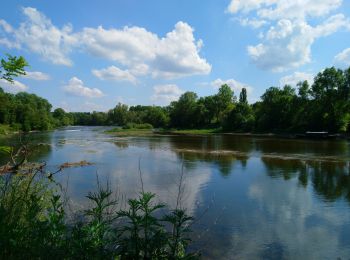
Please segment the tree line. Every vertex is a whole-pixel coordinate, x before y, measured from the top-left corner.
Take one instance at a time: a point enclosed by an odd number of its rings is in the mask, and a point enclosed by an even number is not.
[[[105,113],[100,112],[86,113],[73,113],[74,123],[85,125],[124,125],[128,123],[148,123],[156,127],[185,129],[220,128],[224,131],[247,132],[271,132],[280,133],[314,131],[326,131],[334,133],[344,133],[349,132],[350,114],[350,68],[343,70],[332,67],[319,72],[311,86],[307,81],[299,82],[295,88],[289,85],[282,87],[269,87],[262,96],[260,101],[249,104],[247,98],[247,91],[244,87],[237,97],[231,88],[225,84],[221,86],[216,94],[200,98],[195,92],[187,92],[181,95],[178,100],[165,107],[151,106],[128,106],[124,104],[119,104],[114,108]]]
[[[287,132],[324,131],[335,133],[344,133],[349,132],[350,114],[350,68],[343,70],[332,67],[319,72],[311,86],[307,81],[299,82],[295,88],[289,85],[282,87],[271,87],[266,90],[259,101],[252,104],[248,104],[247,91],[244,87],[237,97],[231,88],[226,84],[222,85],[216,94],[200,98],[195,92],[186,92],[180,96],[178,100],[165,107],[155,106],[129,106],[119,103],[112,109],[106,112],[79,112],[69,113],[60,108],[51,111],[52,106],[48,101],[33,94],[19,93],[15,95],[6,93],[0,88],[0,124],[10,125],[14,128],[26,131],[33,130],[45,130],[60,126],[73,125],[116,125],[123,126],[131,123],[136,124],[150,124],[156,128],[198,129],[209,128],[219,128],[224,131],[245,132],[271,132],[280,133]],[[12,77],[24,74],[23,68],[26,64],[22,57],[18,58],[9,56],[7,61],[1,60],[0,77],[11,82]]]

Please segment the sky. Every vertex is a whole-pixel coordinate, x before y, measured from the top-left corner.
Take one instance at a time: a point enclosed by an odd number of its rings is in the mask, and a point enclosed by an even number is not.
[[[61,107],[68,111],[107,111],[120,102],[129,105],[167,105],[186,91],[195,91],[199,97],[215,94],[221,84],[228,84],[237,96],[243,87],[247,88],[249,102],[256,102],[268,87],[274,86],[281,87],[286,84],[294,86],[301,80],[312,82],[314,76],[325,68],[333,66],[344,69],[350,66],[350,1],[339,0],[175,0],[123,1],[119,0],[83,1],[71,0],[49,1],[31,0],[2,0],[0,12],[0,57],[4,57],[6,53],[24,56],[30,65],[26,76],[20,77],[12,85],[0,80],[0,86],[10,93],[25,91],[46,98],[55,108]]]

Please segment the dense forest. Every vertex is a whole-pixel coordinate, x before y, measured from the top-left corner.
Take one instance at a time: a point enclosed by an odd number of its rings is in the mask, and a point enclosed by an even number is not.
[[[85,113],[66,113],[62,110],[55,110],[54,118],[65,124],[94,125],[124,125],[128,123],[148,123],[157,128],[176,128],[183,129],[220,128],[225,131],[244,132],[274,132],[281,133],[285,132],[326,131],[334,133],[342,133],[349,132],[350,114],[350,68],[343,70],[333,68],[328,68],[317,74],[312,85],[305,81],[298,84],[296,89],[286,84],[283,88],[269,87],[261,97],[262,100],[250,105],[247,100],[247,91],[243,88],[237,97],[228,85],[221,86],[217,94],[199,98],[195,92],[185,92],[178,100],[173,102],[168,107],[149,106],[128,106],[124,104],[119,104],[114,108],[105,113],[101,112]]]
[[[216,94],[200,98],[195,92],[187,92],[181,95],[178,100],[165,107],[153,106],[128,106],[120,103],[107,112],[97,112],[87,113],[79,112],[69,113],[60,108],[51,111],[52,106],[48,101],[33,94],[23,93],[14,94],[6,93],[0,87],[0,124],[9,126],[13,129],[26,131],[35,130],[45,130],[68,125],[116,125],[123,126],[129,124],[149,124],[156,128],[198,129],[205,128],[219,128],[224,131],[243,132],[273,132],[278,133],[314,131],[328,131],[334,133],[344,133],[349,132],[350,114],[350,68],[343,70],[330,67],[317,74],[312,85],[306,81],[298,83],[297,88],[287,85],[281,88],[277,87],[269,87],[261,97],[262,100],[250,105],[247,100],[247,92],[244,87],[237,97],[228,84],[222,85]],[[9,56],[8,61],[2,60],[2,68],[8,71],[12,69],[12,74],[2,73],[2,79],[11,78],[25,73],[23,69],[27,63],[19,58]],[[13,71],[16,66],[22,69]]]

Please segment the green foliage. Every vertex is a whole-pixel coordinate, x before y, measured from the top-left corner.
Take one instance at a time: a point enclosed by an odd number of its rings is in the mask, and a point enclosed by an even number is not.
[[[78,218],[70,219],[65,210],[64,202],[59,194],[53,190],[54,184],[51,179],[34,173],[34,174],[0,176],[0,259],[46,259],[50,258],[59,259],[197,259],[197,255],[188,253],[186,249],[190,241],[188,235],[190,231],[189,226],[193,219],[185,214],[185,210],[175,209],[162,216],[160,209],[166,210],[166,206],[155,202],[155,193],[143,192],[135,199],[130,199],[125,209],[117,209],[118,201],[113,198],[113,194],[109,187],[104,188],[100,186],[96,192],[90,192],[87,197],[90,202],[90,207],[79,214]]]
[[[234,105],[233,101],[234,101],[234,94],[230,87],[226,84],[223,84],[219,89],[218,94],[214,96],[216,105],[216,113],[215,115],[217,123],[222,123],[226,115],[233,109]]]
[[[199,129],[209,128],[214,129],[222,127],[226,131],[288,132],[327,131],[335,133],[340,132],[346,133],[350,131],[350,68],[343,70],[330,67],[317,74],[311,87],[307,81],[300,82],[295,89],[290,86],[268,88],[262,96],[261,100],[252,105],[248,104],[247,91],[244,87],[239,95],[238,102],[230,86],[223,84],[215,95],[198,98],[197,94],[193,92],[187,92],[181,95],[179,99],[166,107],[152,106],[128,106],[120,103],[107,112],[77,113],[67,113],[60,107],[51,112],[52,105],[46,100],[32,94],[24,93],[13,94],[5,93],[0,87],[0,134],[5,134],[13,130],[18,131],[45,130],[60,126],[75,125],[116,125],[121,126],[125,129],[147,129],[154,128]],[[2,59],[0,67],[0,78],[13,83],[13,77],[25,74],[24,68],[28,65],[24,58],[8,55],[6,60]]]
[[[10,82],[11,83],[13,83],[13,78],[21,75],[25,75],[26,74],[24,68],[29,65],[28,64],[24,58],[23,56],[18,57],[7,54],[7,60],[3,59],[1,59],[0,64],[0,79],[3,79]]]
[[[122,126],[129,122],[128,113],[128,106],[124,104],[119,103],[116,107],[108,112],[108,118],[110,122],[112,122],[117,125]]]
[[[137,199],[132,199],[128,201],[129,206],[129,210],[120,212],[119,216],[126,219],[127,224],[120,229],[122,236],[122,244],[124,248],[122,254],[132,259],[150,259],[165,258],[166,254],[166,239],[164,227],[160,223],[158,219],[154,215],[157,211],[165,206],[161,204],[154,204],[153,201],[155,194],[146,192],[142,192]]]
[[[153,129],[153,126],[151,124],[147,123],[139,124],[131,123],[127,123],[124,127],[123,125],[123,129]]]
[[[134,122],[135,123],[148,123],[152,125],[157,128],[165,127],[168,125],[169,121],[169,116],[165,108],[164,108],[157,106],[143,106],[137,105],[139,106],[134,106],[130,107],[129,111],[130,115],[130,121]]]
[[[52,106],[48,101],[33,94],[23,93],[19,93],[15,95],[6,93],[0,87],[0,124],[5,125],[9,125],[16,130],[30,131],[33,130],[46,130],[52,128],[55,124],[50,112]],[[0,64],[0,78],[11,83],[15,82],[13,78],[26,74],[24,68],[28,65],[25,59],[21,56],[19,57],[7,55],[7,59],[1,59]],[[0,128],[0,133],[4,133],[3,127]]]
[[[23,93],[19,93],[15,95],[6,93],[0,87],[0,125],[9,125],[12,129],[16,131],[20,130],[24,131],[39,130],[46,130],[54,128],[52,127],[63,126],[73,124],[73,119],[70,114],[66,114],[63,109],[57,109],[51,114],[52,105],[48,101],[33,94]],[[22,56],[19,57],[7,55],[7,59],[1,59],[0,68],[0,79],[3,79],[13,84],[14,78],[26,74],[24,68],[29,65]],[[3,127],[0,127],[0,134],[10,132],[8,131],[5,132]]]
[[[118,204],[116,200],[111,199],[112,192],[108,187],[104,188],[99,187],[98,192],[90,192],[87,197],[92,204],[90,209],[84,211],[83,216],[86,221],[80,221],[73,225],[69,248],[71,248],[71,253],[73,258],[92,259],[111,259],[117,256],[117,251],[115,250],[118,244],[118,234],[113,226],[117,215],[113,213],[114,206]]]
[[[295,90],[289,86],[285,86],[284,88],[280,89],[276,87],[271,87],[263,94],[261,103],[258,110],[256,112],[257,119],[258,129],[264,131],[286,131],[290,128],[290,124],[292,116],[293,116],[295,107],[294,108],[295,96],[296,98]]]
[[[175,101],[170,104],[170,123],[172,127],[187,128],[194,128],[196,125],[196,120],[193,119],[196,117],[197,109],[197,94],[193,92],[186,92],[180,96],[179,100]]]
[[[73,125],[74,123],[73,117],[70,113],[66,113],[62,108],[56,108],[52,114],[53,118],[55,121],[55,126],[64,126]]]
[[[188,234],[191,230],[189,228],[189,224],[193,221],[192,217],[187,215],[185,211],[181,209],[176,209],[170,212],[172,213],[166,215],[163,219],[163,221],[170,223],[172,229],[168,236],[167,242],[171,253],[172,259],[176,259],[181,258],[186,256],[185,248],[186,248],[191,240],[189,239]],[[195,255],[188,255],[189,259],[191,256],[195,257]]]
[[[242,88],[241,93],[240,91],[239,102],[242,103],[248,103],[247,98],[247,92],[246,88]]]
[[[11,131],[12,133],[14,129],[8,125],[6,125],[0,124],[0,135],[6,135],[11,133]]]
[[[223,124],[223,129],[226,130],[238,132],[249,132],[253,131],[254,127],[255,119],[252,107],[247,103],[245,102],[239,102],[231,111],[227,116],[224,121]]]
[[[45,182],[35,181],[33,176],[1,176],[0,181],[0,259],[19,258],[27,258],[31,256],[37,257],[37,253],[42,250],[43,235],[46,235],[46,229],[44,224],[46,212],[50,206],[50,196]]]
[[[6,146],[0,146],[0,155],[1,153],[4,154],[11,154],[12,150],[12,147]]]
[[[46,100],[35,95],[22,92],[15,95],[7,93],[0,92],[0,124],[5,124],[9,125],[24,131],[39,130],[46,130],[51,129],[54,125],[52,116],[50,112],[52,107],[50,103]]]
[[[261,97],[261,101],[252,104],[248,104],[247,90],[242,88],[238,101],[230,87],[226,84],[220,87],[217,94],[199,98],[195,92],[186,92],[176,101],[172,102],[169,106],[164,108],[152,106],[134,106],[129,108],[125,105],[119,104],[113,109],[108,112],[108,118],[104,124],[110,125],[115,124],[124,126],[124,129],[136,128],[131,125],[148,123],[156,127],[179,129],[214,129],[221,128],[225,131],[246,132],[273,132],[277,133],[286,132],[324,131],[335,132],[350,132],[350,68],[344,71],[333,68],[328,68],[318,74],[315,78],[314,83],[310,86],[308,82],[304,81],[297,84],[297,89],[287,86],[281,88],[275,87],[269,87]],[[75,113],[73,117],[81,118],[87,124],[92,124],[93,114],[89,113]]]

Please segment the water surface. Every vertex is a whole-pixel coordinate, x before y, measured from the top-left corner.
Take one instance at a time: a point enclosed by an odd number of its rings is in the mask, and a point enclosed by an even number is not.
[[[33,160],[46,161],[49,168],[53,170],[65,162],[77,162],[83,160],[95,163],[91,166],[79,168],[69,168],[55,177],[66,186],[73,205],[78,208],[83,208],[87,202],[85,198],[87,192],[96,189],[96,175],[102,183],[108,180],[121,196],[130,197],[136,196],[141,187],[139,170],[141,170],[145,190],[157,193],[159,201],[175,206],[180,176],[184,172],[183,191],[181,205],[197,218],[193,226],[193,250],[200,249],[205,259],[350,259],[350,156],[349,141],[321,141],[247,137],[230,135],[196,136],[192,137],[184,136],[121,137],[104,134],[104,127],[74,127],[48,133],[40,133],[29,136],[32,142],[44,144],[33,156]],[[14,137],[9,139],[1,139],[0,143],[4,144],[16,141]]]

